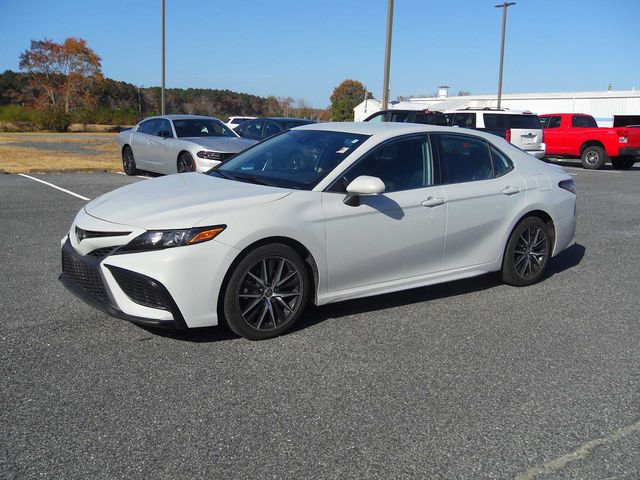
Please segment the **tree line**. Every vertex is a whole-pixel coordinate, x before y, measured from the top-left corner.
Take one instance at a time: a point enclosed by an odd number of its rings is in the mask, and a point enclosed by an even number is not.
[[[161,110],[161,87],[143,87],[106,78],[102,74],[100,57],[86,45],[84,40],[71,37],[60,43],[49,40],[32,40],[31,47],[20,55],[20,72],[6,71],[0,75],[0,121],[5,127],[28,131],[38,129],[65,131],[71,123],[112,125],[117,126],[134,124],[142,118],[159,114]],[[214,116],[223,119],[232,115],[261,116],[285,116],[300,117],[327,121],[330,116],[329,110],[313,108],[303,99],[296,100],[291,97],[260,96],[219,89],[170,88],[165,90],[165,112],[177,114],[196,114]]]

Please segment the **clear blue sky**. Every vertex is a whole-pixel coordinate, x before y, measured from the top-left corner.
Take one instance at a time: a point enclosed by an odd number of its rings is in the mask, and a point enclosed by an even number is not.
[[[333,88],[346,78],[361,80],[376,97],[381,98],[387,0],[166,0],[167,87],[225,88],[265,96],[270,95],[300,97],[317,107],[327,106]],[[640,0],[517,0],[517,5],[509,8],[503,92],[507,93],[605,90],[610,82],[617,91],[640,87]],[[395,0],[395,8],[391,71],[391,97],[435,93],[440,84],[450,85],[452,95],[463,89],[478,95],[497,91],[501,19],[501,10],[493,7],[499,0]],[[143,86],[161,85],[161,0],[0,0],[0,70],[18,70],[18,55],[29,47],[30,39],[81,37],[101,56],[105,76]]]

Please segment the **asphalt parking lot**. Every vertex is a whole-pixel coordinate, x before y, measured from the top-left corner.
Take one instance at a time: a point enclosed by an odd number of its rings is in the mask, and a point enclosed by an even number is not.
[[[578,244],[553,259],[547,279],[535,286],[520,289],[502,285],[489,276],[307,310],[303,324],[291,334],[261,343],[237,338],[219,327],[174,334],[147,330],[100,313],[69,294],[56,280],[60,269],[59,241],[86,200],[19,175],[0,175],[0,343],[0,478],[294,478],[571,479],[640,478],[640,342],[639,315],[640,169],[587,171],[565,164],[578,185]],[[127,183],[149,180],[110,173],[30,175],[90,199]]]

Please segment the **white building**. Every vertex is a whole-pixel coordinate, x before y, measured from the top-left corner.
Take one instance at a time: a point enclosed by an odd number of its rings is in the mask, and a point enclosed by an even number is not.
[[[513,110],[528,110],[537,114],[556,113],[581,113],[593,115],[601,127],[609,127],[614,125],[614,117],[625,124],[633,123],[640,124],[640,90],[617,91],[609,90],[597,92],[539,93],[509,94],[503,94],[501,103],[501,107]],[[448,87],[441,86],[437,97],[412,98],[407,102],[393,102],[388,107],[394,109],[413,109],[417,110],[426,109],[444,111],[473,107],[497,107],[497,95],[448,96]],[[361,121],[381,109],[381,102],[375,99],[369,99],[354,107],[354,121]]]

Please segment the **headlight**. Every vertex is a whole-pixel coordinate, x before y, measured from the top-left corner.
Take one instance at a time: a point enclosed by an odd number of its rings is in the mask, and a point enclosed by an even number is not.
[[[189,229],[158,231],[148,231],[140,235],[127,244],[119,248],[117,253],[154,250],[197,244],[213,239],[225,229],[227,225],[216,225],[218,226],[202,227]]]
[[[221,156],[220,153],[211,151],[198,151],[196,155],[200,158],[212,160],[217,160],[219,161]]]

